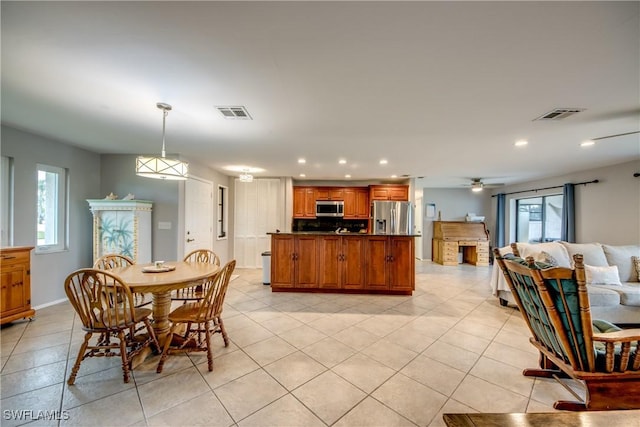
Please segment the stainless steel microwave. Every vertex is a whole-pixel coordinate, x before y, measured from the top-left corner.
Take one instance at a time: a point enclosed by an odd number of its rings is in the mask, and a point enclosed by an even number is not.
[[[316,217],[344,217],[344,201],[316,201]]]

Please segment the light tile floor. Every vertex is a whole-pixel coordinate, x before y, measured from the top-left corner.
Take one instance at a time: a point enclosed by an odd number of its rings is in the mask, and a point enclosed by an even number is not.
[[[84,333],[69,303],[38,310],[36,320],[16,322],[1,329],[1,386],[2,426],[24,425],[39,417],[32,425],[183,426],[443,426],[443,412],[550,412],[556,399],[572,399],[571,395],[553,380],[522,377],[522,368],[536,366],[538,356],[528,341],[528,332],[517,309],[501,307],[489,291],[490,268],[468,266],[445,267],[426,261],[417,263],[416,290],[412,296],[274,293],[261,283],[261,270],[238,269],[239,277],[231,282],[223,317],[232,342],[226,349],[220,336],[214,336],[214,372],[208,372],[205,353],[169,357],[161,375],[155,372],[158,356],[152,356],[134,370],[131,382],[124,385],[118,358],[84,360],[74,387],[65,384]],[[640,411],[629,411],[629,425],[638,425]]]

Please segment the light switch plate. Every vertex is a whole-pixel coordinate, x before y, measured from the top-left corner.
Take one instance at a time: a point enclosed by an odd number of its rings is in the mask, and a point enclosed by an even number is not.
[[[158,224],[158,229],[165,230],[170,230],[172,227],[172,223],[170,222],[165,222],[159,221]]]

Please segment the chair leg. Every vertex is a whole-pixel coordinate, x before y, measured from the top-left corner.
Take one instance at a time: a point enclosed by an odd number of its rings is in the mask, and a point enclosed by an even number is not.
[[[127,354],[127,347],[126,338],[123,330],[118,330],[118,336],[120,343],[120,348],[122,363],[123,374],[124,382],[128,383],[130,378],[129,365]]]
[[[157,373],[161,373],[163,369],[163,366],[168,355],[170,345],[173,338],[174,331],[177,324],[178,323],[174,323],[171,327],[169,332],[165,339],[164,348],[163,348],[161,357],[158,363],[157,370],[156,368]]]
[[[221,317],[219,317],[213,322],[218,324],[223,338],[225,347],[228,347],[229,343],[228,335],[227,334],[223,321]]]
[[[211,331],[210,326],[208,321],[202,326],[204,326],[205,338],[207,350],[208,371],[212,371],[213,369],[213,359],[211,347]]]
[[[145,326],[151,339],[151,342],[155,348],[155,350],[156,354],[161,352],[160,344],[159,343],[156,336],[152,326],[150,322],[147,317],[144,321]]]
[[[90,331],[85,334],[84,340],[79,350],[77,358],[75,363],[73,367],[69,378],[67,382],[69,385],[73,385],[80,367],[81,362],[88,345],[90,339],[93,334]]]

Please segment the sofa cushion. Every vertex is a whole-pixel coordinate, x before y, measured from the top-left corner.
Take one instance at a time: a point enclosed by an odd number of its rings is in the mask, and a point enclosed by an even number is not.
[[[609,266],[609,265],[602,246],[600,243],[576,243],[560,242],[567,250],[571,263],[573,260],[573,255],[578,254],[583,254],[583,263],[593,266]]]
[[[618,266],[619,273],[621,282],[639,282],[638,274],[634,267],[632,259],[633,256],[640,257],[640,245],[613,246],[611,245],[602,245],[608,264]]]
[[[611,289],[607,289],[606,285],[601,286],[588,286],[588,294],[591,307],[592,306],[598,306],[602,307],[611,306],[615,306],[620,305],[621,301],[620,293],[617,292]]]
[[[517,247],[521,257],[524,258],[531,256],[537,260],[541,260],[541,253],[544,252],[552,257],[556,262],[559,267],[571,268],[571,259],[565,247],[558,242],[548,242],[531,244],[529,243],[522,243],[518,242]]]
[[[620,286],[612,285],[607,285],[593,286],[589,288],[589,294],[590,296],[593,289],[604,289],[613,291],[618,293],[620,297],[620,304],[628,306],[633,306],[640,307],[640,284],[633,282],[627,282]],[[640,312],[638,318],[638,322],[640,322]]]
[[[622,286],[618,272],[618,267],[614,265],[612,266],[593,266],[584,264],[587,285],[613,285]]]

